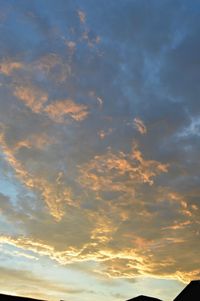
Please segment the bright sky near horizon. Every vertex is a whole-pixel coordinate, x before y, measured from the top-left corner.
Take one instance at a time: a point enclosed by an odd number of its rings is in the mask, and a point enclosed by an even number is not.
[[[0,0],[0,252],[0,292],[46,299],[52,301],[63,299],[73,301],[122,301],[143,293],[166,301],[172,300],[190,280],[200,278],[200,83],[200,1],[176,0],[74,0]]]

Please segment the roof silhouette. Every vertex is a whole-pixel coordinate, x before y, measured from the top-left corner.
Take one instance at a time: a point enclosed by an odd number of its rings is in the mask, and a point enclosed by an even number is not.
[[[183,290],[174,300],[175,301],[200,301],[200,280],[194,280],[190,282]],[[29,298],[17,296],[10,295],[0,294],[0,300],[7,301],[45,301],[40,299]],[[163,301],[157,298],[141,295],[134,298],[127,300],[128,301]]]
[[[0,300],[5,301],[44,301],[42,300],[36,299],[24,297],[10,295],[0,294]]]
[[[138,296],[134,298],[127,300],[128,301],[162,301],[162,300],[155,298],[142,295],[141,295],[139,296]]]
[[[190,282],[183,290],[174,300],[175,301],[199,301],[200,299],[200,280],[194,280]]]

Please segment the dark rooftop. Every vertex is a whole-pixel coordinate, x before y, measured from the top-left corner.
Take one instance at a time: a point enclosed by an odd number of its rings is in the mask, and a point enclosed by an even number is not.
[[[9,295],[4,294],[0,294],[0,300],[3,301],[44,301],[42,300],[36,299],[24,297]]]
[[[162,301],[162,300],[155,298],[141,295],[139,296],[138,296],[134,298],[127,300],[128,301]]]
[[[183,290],[174,300],[175,301],[199,301],[200,299],[200,280],[193,280],[195,281],[191,281]]]

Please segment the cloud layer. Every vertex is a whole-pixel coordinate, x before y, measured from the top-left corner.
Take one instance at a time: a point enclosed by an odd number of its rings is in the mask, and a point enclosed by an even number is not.
[[[0,51],[0,143],[1,147],[0,162],[3,171],[0,181],[8,183],[0,195],[0,209],[2,228],[0,238],[0,245],[15,247],[18,253],[13,253],[13,257],[23,254],[33,261],[46,257],[63,266],[86,263],[99,265],[93,272],[96,277],[104,277],[133,279],[139,276],[147,276],[185,281],[200,277],[199,242],[200,229],[199,182],[199,120],[200,107],[198,103],[199,87],[199,4],[186,1],[108,1],[101,1],[101,5],[92,1],[57,1],[50,1],[47,8],[43,1],[31,3],[20,0],[17,9],[15,3],[3,5],[1,23],[2,47]],[[12,278],[14,272],[7,267],[6,275]]]

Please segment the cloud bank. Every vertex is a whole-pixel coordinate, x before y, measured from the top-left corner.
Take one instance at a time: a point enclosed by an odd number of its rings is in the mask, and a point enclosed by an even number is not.
[[[199,120],[200,107],[198,102],[199,90],[199,4],[186,1],[101,1],[101,5],[96,2],[50,1],[44,12],[44,1],[31,3],[20,0],[16,9],[16,3],[2,5],[4,16],[1,20],[2,47],[0,51],[0,143],[1,147],[0,164],[3,170],[1,180],[12,186],[15,191],[15,197],[9,187],[0,193],[0,210],[2,226],[0,241],[1,246],[14,246],[18,251],[12,256],[29,256],[30,261],[47,257],[60,265],[66,266],[92,262],[99,266],[93,273],[98,277],[135,279],[140,276],[148,276],[185,281],[200,277],[199,264],[200,207],[199,202]],[[8,269],[9,278],[14,273]]]

